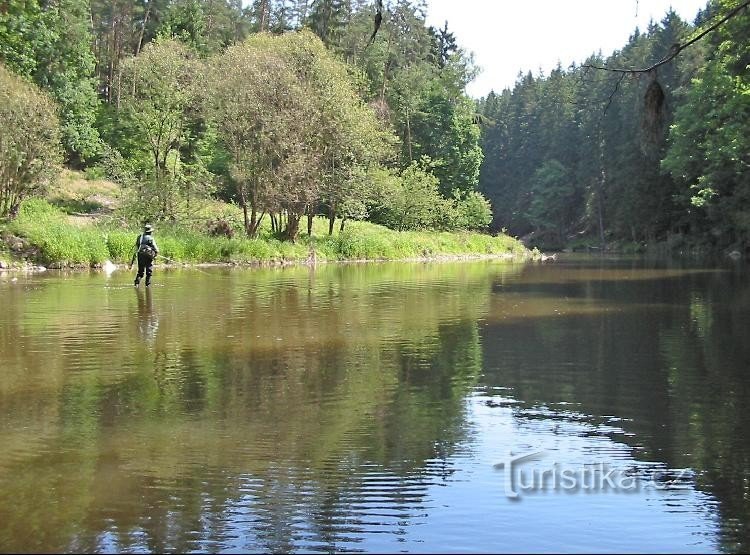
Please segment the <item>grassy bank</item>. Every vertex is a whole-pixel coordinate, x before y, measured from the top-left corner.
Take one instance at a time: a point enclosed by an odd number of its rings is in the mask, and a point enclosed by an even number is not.
[[[258,239],[250,239],[236,235],[232,238],[211,236],[189,229],[161,226],[157,228],[155,236],[163,255],[174,262],[191,264],[204,263],[264,264],[298,263],[310,261],[383,260],[399,260],[425,258],[484,256],[493,255],[524,259],[534,256],[517,240],[506,235],[492,236],[478,233],[418,232],[398,232],[366,222],[350,222],[343,232],[328,236],[328,221],[317,217],[311,238],[303,232],[296,243],[283,242],[274,237],[268,229],[263,229]],[[108,261],[122,265],[130,261],[139,229],[119,227],[105,220],[85,225],[77,223],[58,207],[41,198],[24,201],[17,219],[2,226],[7,251],[49,267],[96,267]]]

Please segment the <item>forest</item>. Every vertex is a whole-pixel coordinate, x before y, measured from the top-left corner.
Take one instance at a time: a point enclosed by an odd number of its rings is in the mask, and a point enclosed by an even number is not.
[[[513,88],[481,98],[479,111],[486,122],[483,134],[484,163],[481,172],[481,190],[492,200],[494,224],[549,248],[576,247],[603,248],[615,246],[638,251],[653,247],[669,252],[697,250],[742,252],[750,246],[750,15],[749,2],[711,1],[692,23],[681,20],[673,11],[644,30],[635,29],[627,44],[607,58],[595,53],[582,64],[557,68],[548,75],[520,74]],[[673,52],[679,54],[659,66]]]
[[[548,75],[521,72],[514,87],[474,100],[465,91],[479,69],[448,27],[429,27],[425,0],[97,0],[6,0],[0,7],[0,217],[10,222],[20,214],[23,200],[53,191],[61,166],[118,184],[123,191],[116,217],[131,226],[148,220],[231,235],[236,228],[252,239],[266,226],[281,240],[294,242],[305,229],[311,236],[314,217],[328,218],[328,234],[352,221],[365,220],[399,231],[416,230],[508,232],[542,248],[670,248],[745,249],[750,243],[750,65],[750,13],[747,2],[713,0],[689,23],[671,12],[644,30],[635,29],[626,46],[607,57],[595,53],[583,64],[557,68]],[[217,212],[207,219],[205,206],[217,200],[238,208],[239,219]],[[731,11],[731,16],[697,40],[698,35]],[[659,65],[672,50],[677,56]]]
[[[464,91],[474,69],[450,32],[425,26],[425,3],[400,0],[384,8],[369,3],[332,0],[307,2],[263,1],[247,6],[235,0],[59,1],[11,0],[0,13],[0,77],[3,99],[0,115],[6,136],[0,156],[4,171],[0,187],[0,216],[16,217],[24,199],[52,186],[60,164],[120,184],[125,192],[118,216],[129,222],[147,221],[191,224],[208,199],[220,199],[241,208],[245,235],[256,238],[264,221],[280,239],[295,241],[306,221],[309,235],[316,215],[329,218],[329,234],[338,219],[342,231],[347,220],[368,220],[398,230],[469,230],[486,228],[492,218],[488,201],[477,190],[482,156],[475,104]],[[213,221],[214,230],[231,233],[231,222]],[[383,21],[375,32],[376,14]]]

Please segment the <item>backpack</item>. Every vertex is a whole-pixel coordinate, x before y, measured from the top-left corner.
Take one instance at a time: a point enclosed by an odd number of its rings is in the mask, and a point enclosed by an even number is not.
[[[147,257],[152,260],[156,258],[156,252],[152,246],[148,243],[143,243],[144,235],[142,234],[139,239],[139,245],[138,252],[143,254]]]

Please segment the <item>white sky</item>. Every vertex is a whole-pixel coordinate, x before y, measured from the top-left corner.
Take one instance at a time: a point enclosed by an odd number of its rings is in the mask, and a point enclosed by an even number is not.
[[[519,71],[537,73],[541,69],[546,76],[560,62],[564,70],[574,62],[580,64],[590,55],[600,50],[605,57],[625,46],[636,27],[644,31],[651,20],[660,21],[671,6],[686,21],[692,22],[699,10],[705,7],[707,0],[428,0],[428,24],[439,27],[447,20],[449,29],[456,37],[458,44],[467,51],[474,53],[476,63],[483,71],[468,88],[469,95],[475,97],[485,96],[492,88],[498,92],[515,84]]]

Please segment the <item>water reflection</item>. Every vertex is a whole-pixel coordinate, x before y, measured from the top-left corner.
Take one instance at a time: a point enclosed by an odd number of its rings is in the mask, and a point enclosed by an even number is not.
[[[749,292],[738,273],[669,268],[629,261],[523,266],[496,264],[333,266],[315,269],[164,273],[163,287],[137,291],[96,274],[66,278],[43,276],[15,289],[0,288],[0,444],[0,548],[4,551],[321,551],[718,550],[747,548],[745,488],[748,448],[744,420],[747,350],[742,334],[747,331]],[[545,448],[570,465],[600,459],[637,472],[686,468],[697,471],[688,489],[623,496],[534,495],[520,504],[509,504],[494,466],[508,450]],[[617,533],[625,523],[641,533]]]
[[[750,323],[750,290],[744,269],[695,269],[675,275],[673,270],[650,269],[651,279],[610,279],[632,270],[605,267],[607,278],[599,280],[600,265],[590,273],[582,266],[560,279],[521,279],[510,292],[526,291],[523,297],[544,297],[554,309],[529,320],[506,324],[501,318],[483,330],[483,339],[503,337],[503,342],[485,341],[484,363],[486,387],[509,387],[514,397],[524,400],[524,407],[571,408],[596,424],[614,416],[626,424],[606,432],[611,439],[629,446],[640,461],[662,461],[667,468],[689,468],[695,470],[695,486],[717,498],[721,516],[720,548],[727,551],[745,551],[750,544],[748,504],[749,437],[747,430],[749,346],[746,339]],[[590,306],[593,310],[565,310],[572,306]]]
[[[149,346],[153,346],[155,342],[159,324],[158,314],[153,311],[152,291],[151,288],[145,288],[145,291],[135,288],[137,296],[138,304],[138,329],[139,335],[142,341]]]

